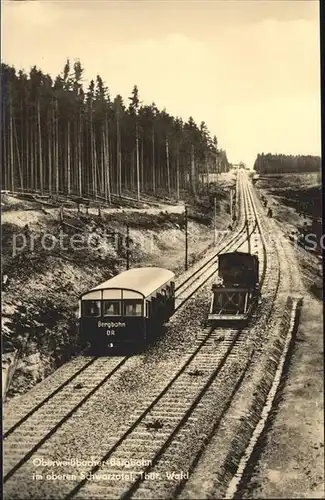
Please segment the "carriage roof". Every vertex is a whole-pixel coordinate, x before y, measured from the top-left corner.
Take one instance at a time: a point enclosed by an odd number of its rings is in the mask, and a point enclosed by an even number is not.
[[[138,296],[148,297],[175,277],[174,273],[164,268],[152,267],[142,267],[140,268],[134,268],[123,272],[116,276],[100,284],[84,293],[81,297],[84,300],[88,299],[105,298],[102,293],[102,291],[109,290],[111,294],[104,294],[109,298],[114,298],[114,290],[117,299],[121,299],[121,290],[124,290],[123,297],[126,298],[134,298]]]

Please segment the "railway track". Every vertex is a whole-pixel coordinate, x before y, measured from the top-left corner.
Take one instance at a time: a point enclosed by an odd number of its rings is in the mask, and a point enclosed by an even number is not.
[[[168,393],[164,392],[141,416],[134,427],[130,428],[122,439],[103,456],[103,462],[110,465],[102,467],[98,466],[89,471],[89,478],[96,475],[103,478],[95,482],[89,479],[83,479],[65,498],[103,498],[106,486],[104,477],[120,477],[115,482],[111,480],[109,490],[110,494],[117,498],[171,498],[180,493],[183,484],[187,479],[186,473],[167,486],[169,473],[177,467],[175,457],[180,458],[184,470],[184,456],[188,456],[186,472],[193,469],[199,453],[187,452],[191,447],[191,440],[187,437],[195,435],[197,424],[201,419],[201,432],[208,434],[216,431],[229,407],[251,363],[253,350],[249,345],[260,325],[256,325],[255,331],[251,332],[251,326],[242,330],[223,330],[224,340],[219,344],[217,353],[207,342],[216,335],[220,335],[220,331],[212,329],[209,334],[209,338],[204,339],[199,352],[192,359],[193,364],[192,374],[198,374],[194,382],[183,381],[183,371]],[[273,299],[264,310],[264,323],[269,319],[273,311],[280,280],[279,267],[274,274],[276,265],[265,271],[262,285],[268,287]],[[123,467],[112,467],[112,463],[117,463],[120,457],[133,457],[135,448],[137,457],[150,459],[150,464],[146,467],[140,466],[128,472],[130,477],[123,481]],[[218,403],[218,411],[214,411],[214,420],[217,412],[217,418],[211,429],[203,423],[207,413]],[[152,439],[152,430],[148,429],[150,418],[154,422],[165,423],[157,428]],[[134,443],[141,434],[141,448],[137,449]],[[228,377],[231,377],[233,383],[230,389]],[[200,443],[201,451],[207,440]],[[182,406],[176,405],[179,400],[183,401]],[[152,486],[152,479],[160,479],[157,481]],[[188,400],[181,397],[185,392]],[[242,359],[238,370],[238,359]]]
[[[65,493],[65,498],[103,498],[107,492],[107,478],[109,478],[109,495],[115,498],[153,498],[167,498],[163,480],[179,452],[179,448],[183,443],[184,452],[189,448],[185,438],[194,434],[197,421],[204,418],[207,408],[214,406],[213,388],[218,395],[219,409],[222,408],[219,420],[227,409],[250,364],[250,348],[246,354],[245,365],[235,371],[236,361],[243,353],[243,346],[250,332],[249,328],[244,330],[226,330],[217,352],[215,348],[215,341],[219,341],[220,331],[211,328],[208,333],[202,331],[197,340],[198,345],[187,361],[170,382],[151,403],[145,402],[143,411],[139,408],[140,415],[132,415],[130,421],[125,423],[124,432],[109,450],[101,454],[101,463],[105,463],[104,467],[99,464],[84,473],[89,475],[76,484],[70,491]],[[226,394],[222,389],[228,387],[227,376],[231,372],[235,372],[236,380],[228,397],[223,398],[223,405],[220,399],[220,394]],[[136,457],[142,465],[134,466],[125,473],[125,467],[118,465],[125,457]],[[276,296],[278,282],[274,283],[274,273],[265,272],[264,277],[269,287],[273,281],[273,291]],[[163,479],[159,482],[154,481],[154,489],[151,489],[152,479]],[[143,468],[143,462],[147,460],[149,464]],[[174,489],[180,488],[176,481]],[[94,482],[91,478],[97,478]]]
[[[60,367],[56,372],[56,383],[54,389],[52,381],[48,377],[34,389],[29,392],[29,397],[22,396],[14,400],[6,408],[6,418],[4,424],[4,438],[8,437],[34,414],[53,398],[59,396],[64,399],[70,395],[62,390],[70,390],[69,384],[71,383],[84,385],[84,381],[89,377],[92,377],[94,371],[101,367],[96,366],[99,362],[98,358],[86,356],[81,356]],[[244,225],[241,228],[235,235],[230,235],[228,243],[223,246],[196,269],[185,279],[176,287],[176,308],[178,309],[186,303],[194,294],[213,274],[217,270],[216,266],[206,279],[205,275],[207,270],[216,265],[218,254],[227,249],[232,243],[236,242],[243,233]],[[108,370],[115,374],[115,367],[122,365],[129,357],[123,357],[120,361],[120,365],[113,364],[108,366]],[[45,410],[51,412],[52,408],[48,408]],[[60,402],[56,399],[54,405]]]
[[[289,244],[281,238],[280,232],[275,230],[275,224],[273,220],[266,217],[263,209],[259,206],[257,210],[258,216],[262,219],[266,231],[265,236],[269,255],[274,254],[278,263],[279,284],[277,294],[277,301],[273,303],[273,313],[266,327],[262,327],[259,341],[255,343],[252,353],[252,364],[233,402],[221,425],[219,430],[210,442],[209,452],[202,457],[193,474],[180,493],[179,498],[186,499],[197,498],[198,494],[203,498],[242,498],[241,494],[250,476],[252,464],[256,462],[256,447],[260,436],[272,407],[272,403],[274,399],[288,351],[298,321],[296,315],[301,305],[301,289],[293,256],[288,255],[291,249]],[[210,479],[204,484],[200,478],[203,473]],[[215,459],[211,460],[213,450],[218,450]],[[252,197],[256,196],[256,192],[251,192]],[[200,484],[202,489],[197,489]]]
[[[199,333],[194,351],[189,353],[186,361],[182,360],[174,376],[167,386],[157,388],[157,394],[151,402],[145,400],[143,408],[137,409],[137,414],[131,416],[118,440],[114,437],[114,445],[101,457],[124,456],[131,457],[135,448],[137,457],[140,453],[134,443],[143,443],[144,436],[152,436],[151,429],[155,429],[155,421],[160,435],[155,434],[155,447],[160,443],[158,450],[151,448],[152,462],[148,470],[159,461],[163,452],[174,441],[175,436],[187,422],[193,422],[192,414],[200,405],[200,401],[204,398],[229,359],[238,357],[236,350],[241,343],[239,339],[243,339],[243,333],[248,334],[249,330],[228,330],[224,332],[224,339],[220,342],[220,332],[212,329]],[[10,488],[10,484],[30,470],[29,462],[36,452],[49,457],[46,450],[51,447],[51,438],[68,420],[73,418],[80,409],[99,388],[103,387],[113,375],[129,358],[90,359],[50,394],[27,411],[22,409],[23,414],[10,424],[5,431],[5,449],[6,459],[4,480]],[[178,289],[184,293],[184,285],[187,292],[195,281],[197,289],[203,286],[215,271],[211,274],[212,259],[205,263],[205,274],[209,270],[208,277],[203,273],[203,265],[194,273],[192,285],[188,284],[192,281],[187,279]],[[73,488],[66,492],[69,498],[94,494],[92,481],[82,480]],[[121,494],[134,494],[147,477],[141,475],[128,486],[119,480],[118,487]],[[253,224],[253,202],[246,190],[245,195],[245,219]],[[165,421],[163,408],[173,408],[173,414],[168,410],[167,440],[166,437],[166,426],[159,427],[159,421]],[[67,412],[67,406],[62,404],[62,413],[56,408],[68,399],[71,409]],[[181,409],[186,401],[192,402],[183,415]],[[170,433],[170,422],[178,421],[176,427]],[[28,443],[23,446],[19,446],[20,441],[27,436]],[[239,232],[232,239],[232,243],[238,243]],[[266,272],[262,281],[270,279],[271,275]],[[219,352],[215,353],[215,342],[219,344]],[[96,491],[103,491],[96,481]],[[43,421],[49,413],[52,418]],[[101,468],[97,466],[93,469],[95,472]],[[189,390],[189,377],[192,382]],[[194,292],[190,289],[190,297]],[[183,397],[186,392],[187,400]],[[35,426],[39,426],[36,433]],[[149,450],[145,448],[147,456]],[[53,415],[48,411],[52,409]],[[48,406],[49,401],[52,406]]]

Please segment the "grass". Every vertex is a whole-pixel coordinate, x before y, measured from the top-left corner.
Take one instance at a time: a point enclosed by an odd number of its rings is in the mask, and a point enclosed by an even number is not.
[[[273,174],[262,174],[259,176],[260,182],[266,181],[266,183],[270,183],[272,187],[282,188],[286,188],[289,186],[293,188],[306,187],[317,186],[321,186],[321,172],[313,172],[309,173],[295,173]]]

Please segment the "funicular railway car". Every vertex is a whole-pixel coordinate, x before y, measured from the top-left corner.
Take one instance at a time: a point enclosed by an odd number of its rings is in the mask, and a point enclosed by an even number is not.
[[[170,271],[162,268],[152,267],[135,268],[123,272],[109,280],[102,283],[83,294],[80,298],[79,305],[79,331],[81,341],[89,343],[94,349],[100,349],[123,347],[141,348],[157,332],[157,328],[167,322],[175,309],[175,291],[174,274]]]
[[[232,252],[219,255],[218,282],[212,285],[212,295],[208,319],[208,323],[212,324],[220,322],[242,322],[246,321],[257,303],[260,295],[259,282],[259,261],[257,256],[248,253],[238,252]]]

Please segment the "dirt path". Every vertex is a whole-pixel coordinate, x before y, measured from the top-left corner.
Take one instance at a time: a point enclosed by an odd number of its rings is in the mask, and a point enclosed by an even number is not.
[[[265,499],[270,498],[324,498],[324,407],[323,326],[322,322],[323,314],[323,304],[309,293],[305,292],[304,301],[298,333],[285,383],[281,393],[279,403],[253,475],[243,498]],[[288,256],[291,268],[295,269],[297,265],[297,252],[286,239],[280,234],[280,224],[276,223],[274,229],[282,240]],[[302,259],[298,257],[299,267],[292,275],[297,277],[292,284],[293,291],[299,285],[298,274],[302,276],[306,290],[309,286],[305,279]]]
[[[319,319],[322,315],[322,305],[312,297],[308,296],[304,300],[304,304],[295,347],[282,396],[276,415],[266,441],[266,446],[262,453],[254,474],[244,498],[324,498],[324,447],[323,348],[322,332],[320,328]]]

